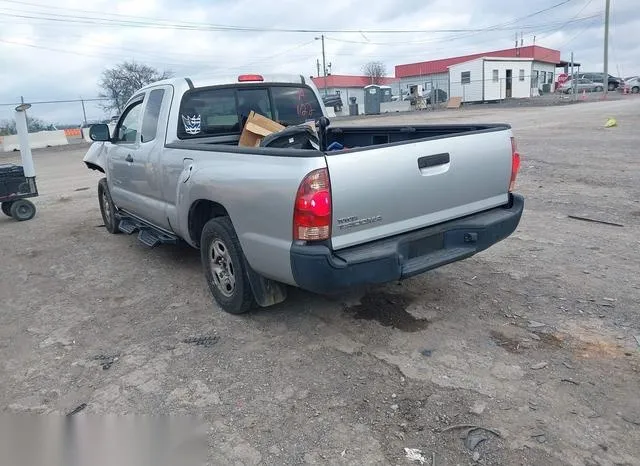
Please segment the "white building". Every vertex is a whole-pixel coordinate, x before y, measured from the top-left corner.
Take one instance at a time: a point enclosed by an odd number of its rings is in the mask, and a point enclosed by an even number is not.
[[[449,67],[449,97],[462,97],[462,102],[481,102],[502,100],[506,98],[527,98],[532,96],[533,59],[519,58],[483,57]]]
[[[559,51],[538,46],[527,46],[484,53],[395,66],[395,74],[403,93],[409,93],[413,88],[423,94],[435,89],[446,91],[448,97],[455,96],[463,98],[465,102],[498,100],[507,98],[507,85],[510,81],[510,92],[512,99],[539,95],[542,92],[550,92],[554,91],[555,70],[561,63]],[[507,75],[507,70],[511,70],[509,82]],[[494,82],[494,76],[497,69],[497,82]],[[492,66],[488,60],[495,60]],[[524,68],[524,77],[520,75]]]
[[[365,76],[335,75],[330,75],[326,77],[311,77],[314,83],[318,89],[321,95],[325,95],[325,90],[327,95],[339,94],[343,103],[343,108],[347,109],[349,104],[349,97],[355,97],[357,102],[360,106],[364,106],[364,87],[372,84],[371,79]],[[398,94],[398,87],[394,78],[390,78],[384,77],[379,84],[391,87],[393,96]]]

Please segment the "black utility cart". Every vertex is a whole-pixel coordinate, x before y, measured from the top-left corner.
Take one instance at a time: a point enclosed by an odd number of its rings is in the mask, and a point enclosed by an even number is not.
[[[35,177],[25,177],[23,167],[15,164],[0,164],[0,195],[1,209],[3,213],[19,221],[23,221],[32,219],[36,212],[36,207],[28,198],[39,196],[38,195]]]
[[[28,198],[39,196],[35,179],[35,172],[29,139],[26,112],[32,105],[23,102],[15,108],[15,118],[22,162],[22,166],[11,164],[0,164],[0,200],[2,212],[18,221],[32,220],[36,212],[36,207]]]

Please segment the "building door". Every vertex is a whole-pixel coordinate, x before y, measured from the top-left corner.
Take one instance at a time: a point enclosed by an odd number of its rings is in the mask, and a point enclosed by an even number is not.
[[[507,68],[506,73],[506,98],[511,98],[512,96],[512,70]]]

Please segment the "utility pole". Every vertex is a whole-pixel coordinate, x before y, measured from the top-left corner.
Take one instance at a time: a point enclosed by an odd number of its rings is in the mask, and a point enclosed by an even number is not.
[[[317,68],[317,77],[320,77],[320,61],[321,60],[317,59],[317,64],[316,62]]]
[[[576,93],[577,89],[577,85],[576,78],[574,74],[574,55],[572,51],[571,54],[571,81],[572,89],[573,99],[575,102],[577,95]]]
[[[87,122],[86,112],[84,100],[83,100],[81,96],[81,101],[83,113],[83,126],[86,126]]]
[[[327,72],[326,65],[325,46],[324,35],[321,35],[322,47],[322,54],[324,83],[324,91],[325,97],[327,94]]]
[[[604,41],[604,68],[603,75],[604,77],[603,82],[604,98],[606,98],[608,93],[608,53],[609,31],[610,5],[610,0],[606,0],[605,15]]]
[[[321,40],[322,44],[322,64],[323,68],[324,86],[324,94],[327,95],[327,68],[326,64],[325,47],[325,37],[323,33],[320,37],[315,37],[315,40]]]

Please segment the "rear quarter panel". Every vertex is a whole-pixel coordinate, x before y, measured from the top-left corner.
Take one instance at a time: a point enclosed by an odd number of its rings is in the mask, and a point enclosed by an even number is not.
[[[191,206],[199,200],[209,200],[221,204],[228,212],[248,262],[255,271],[268,278],[294,285],[290,259],[290,251],[292,240],[294,202],[298,187],[305,176],[313,170],[326,167],[324,156],[319,151],[317,157],[284,157],[226,152],[217,152],[177,149],[164,149],[168,151],[181,151],[180,156],[193,159],[193,167],[191,175],[187,182],[180,181],[176,198],[175,212],[182,237],[193,243],[195,238],[189,238],[188,217]]]

